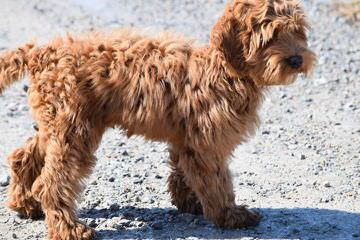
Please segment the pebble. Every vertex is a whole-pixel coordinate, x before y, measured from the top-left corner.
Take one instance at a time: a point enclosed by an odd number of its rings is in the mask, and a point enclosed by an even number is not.
[[[39,131],[39,128],[37,124],[32,124],[32,128],[36,131]]]
[[[28,92],[29,88],[29,86],[27,85],[23,85],[23,90],[24,92]]]
[[[90,227],[95,228],[99,225],[97,224],[95,219],[91,219],[91,220],[88,224]]]
[[[143,179],[137,179],[132,182],[135,184],[142,184],[143,183]]]
[[[112,224],[114,228],[116,225],[116,228],[125,228],[129,227],[132,222],[131,220],[125,219],[114,218],[112,219],[113,223],[114,224]]]
[[[5,172],[0,172],[0,186],[5,187],[9,185],[10,181],[10,176]]]
[[[261,132],[263,133],[261,134],[265,135],[269,135],[270,133],[270,131],[266,130]]]
[[[111,204],[109,208],[110,211],[115,212],[113,211],[117,211],[121,208],[120,207],[118,204],[114,203],[115,204]]]
[[[161,230],[163,227],[163,223],[160,221],[156,221],[154,222],[150,225],[152,229],[159,230]]]
[[[360,238],[360,233],[353,233],[352,236],[354,238]]]
[[[324,187],[328,188],[332,186],[331,185],[330,182],[327,181],[323,183]]]

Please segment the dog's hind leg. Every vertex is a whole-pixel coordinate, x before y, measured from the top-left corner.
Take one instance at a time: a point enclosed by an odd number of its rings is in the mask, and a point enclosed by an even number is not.
[[[249,210],[244,206],[236,206],[235,201],[235,197],[230,173],[228,168],[226,159],[223,159],[221,155],[211,149],[207,149],[206,151],[198,152],[191,148],[184,148],[179,155],[179,165],[183,171],[185,178],[198,197],[203,207],[203,212],[206,217],[214,222],[217,226],[225,228],[237,228],[257,225],[260,219],[257,214]]]
[[[89,176],[95,163],[95,158],[93,154],[99,144],[103,131],[96,128],[89,129],[90,124],[84,123],[73,124],[66,121],[68,120],[56,121],[56,127],[49,141],[47,148],[44,166],[40,176],[35,181],[32,188],[32,192],[35,198],[40,201],[45,214],[46,220],[48,227],[48,239],[81,239],[85,240],[94,238],[94,231],[89,227],[79,221],[76,214],[76,203],[83,188],[83,180]]]
[[[29,139],[22,148],[16,149],[8,158],[9,163],[11,170],[11,180],[8,195],[9,199],[8,204],[10,208],[20,213],[23,217],[30,218],[38,218],[42,216],[42,210],[40,204],[32,197],[31,190],[32,185],[37,176],[39,175],[43,166],[44,156],[39,135]]]
[[[178,209],[181,212],[195,214],[202,214],[202,207],[200,202],[195,193],[186,183],[184,176],[183,170],[178,166],[179,160],[179,153],[178,148],[172,147],[170,150],[170,161],[171,173],[168,179],[168,188],[171,196],[172,202]]]

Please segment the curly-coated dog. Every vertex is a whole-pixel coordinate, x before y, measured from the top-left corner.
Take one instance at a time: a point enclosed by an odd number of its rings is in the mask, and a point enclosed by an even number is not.
[[[154,38],[124,30],[113,34],[96,34],[89,37],[70,37],[55,40],[50,44],[42,46],[27,45],[3,54],[0,60],[0,93],[7,87],[28,73],[31,80],[31,86],[28,92],[32,112],[39,128],[39,133],[10,155],[9,162],[12,173],[9,194],[9,206],[26,217],[36,217],[44,213],[47,221],[50,239],[93,239],[94,231],[79,221],[76,215],[76,201],[81,193],[83,182],[90,174],[95,164],[94,154],[106,129],[113,127],[124,129],[128,135],[142,135],[147,139],[168,142],[170,150],[170,163],[172,171],[168,180],[169,189],[173,203],[182,212],[203,214],[218,226],[225,228],[237,228],[254,225],[259,222],[259,216],[245,207],[236,205],[228,163],[228,159],[237,145],[245,141],[255,130],[259,123],[258,110],[267,86],[293,83],[299,73],[308,73],[314,65],[316,55],[308,49],[306,32],[308,27],[303,10],[297,0],[235,0],[227,6],[223,15],[212,30],[210,44],[198,47],[189,41],[167,34]]]

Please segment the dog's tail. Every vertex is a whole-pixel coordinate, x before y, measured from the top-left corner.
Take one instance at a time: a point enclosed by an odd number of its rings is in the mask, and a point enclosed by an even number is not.
[[[0,56],[0,96],[5,89],[13,83],[23,78],[28,69],[28,65],[29,55],[30,50],[34,48],[34,44],[27,44],[24,46],[20,47],[15,50],[6,52]]]

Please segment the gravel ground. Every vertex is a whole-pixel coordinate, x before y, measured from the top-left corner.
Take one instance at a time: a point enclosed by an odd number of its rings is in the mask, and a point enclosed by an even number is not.
[[[167,163],[168,155],[166,145],[153,142],[146,142],[140,137],[128,139],[118,130],[111,130],[107,132],[97,153],[98,163],[93,175],[89,180],[79,208],[81,218],[97,230],[99,239],[166,239],[170,238],[205,239],[360,239],[360,39],[360,24],[349,23],[346,18],[337,16],[329,0],[305,0],[304,4],[313,26],[310,36],[310,44],[319,56],[318,65],[312,77],[307,80],[301,79],[294,85],[287,87],[275,87],[270,91],[261,111],[263,123],[254,139],[237,149],[231,162],[237,203],[246,203],[260,211],[264,219],[258,228],[226,231],[219,229],[202,217],[179,213],[170,203],[165,180],[169,173]],[[155,31],[173,29],[201,42],[207,42],[211,27],[223,10],[226,0],[71,0],[30,0],[1,0],[0,17],[0,49],[12,48],[36,37],[40,43],[67,32],[80,32],[92,29],[104,29],[126,26],[146,27]],[[34,134],[33,125],[23,87],[27,83],[26,79],[8,90],[0,100],[0,202],[5,202],[9,171],[5,159],[10,152]],[[43,221],[22,220],[0,203],[0,239],[46,239],[46,229]]]

